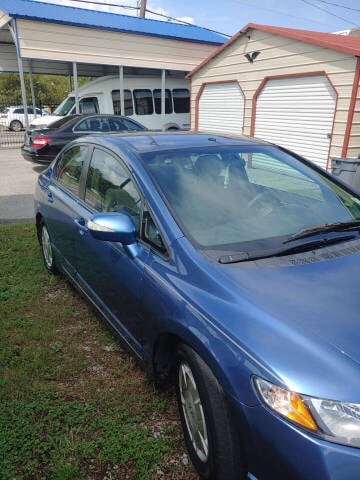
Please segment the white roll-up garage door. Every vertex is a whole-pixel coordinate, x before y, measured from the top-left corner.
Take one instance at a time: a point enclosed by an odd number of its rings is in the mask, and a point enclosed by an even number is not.
[[[244,96],[237,82],[226,82],[205,85],[199,100],[198,111],[198,129],[201,131],[220,132],[230,134],[242,135],[243,129],[244,103]]]
[[[291,77],[271,79],[267,81],[257,98],[256,107],[255,130],[255,136],[262,139],[279,144],[313,161],[325,169],[328,158],[330,135],[332,130],[336,99],[336,93],[324,75],[315,76]]]

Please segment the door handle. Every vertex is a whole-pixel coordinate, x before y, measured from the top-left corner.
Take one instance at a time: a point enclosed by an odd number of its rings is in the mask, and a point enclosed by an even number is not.
[[[53,203],[54,201],[54,200],[53,196],[51,192],[48,192],[47,195],[47,199],[49,203]]]
[[[81,218],[75,218],[74,221],[77,226],[79,234],[82,235],[83,235],[88,232],[88,227],[87,229],[86,223],[84,218],[80,217]]]

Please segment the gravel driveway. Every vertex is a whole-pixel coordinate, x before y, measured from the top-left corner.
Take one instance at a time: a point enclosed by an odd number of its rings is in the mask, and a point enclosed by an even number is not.
[[[27,221],[34,218],[33,201],[33,194],[37,177],[40,172],[44,170],[44,166],[29,162],[23,159],[21,155],[20,148],[6,149],[0,148],[0,223],[5,223]]]

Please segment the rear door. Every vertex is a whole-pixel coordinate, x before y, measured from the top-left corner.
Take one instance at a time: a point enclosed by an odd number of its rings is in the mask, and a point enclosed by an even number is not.
[[[84,144],[78,144],[69,148],[62,153],[56,165],[53,178],[49,185],[46,193],[47,199],[44,215],[46,219],[48,228],[54,247],[63,267],[69,274],[73,275],[76,263],[75,250],[75,245],[78,233],[77,225],[74,220],[77,218],[77,211],[83,182],[84,168],[89,150],[88,146]]]

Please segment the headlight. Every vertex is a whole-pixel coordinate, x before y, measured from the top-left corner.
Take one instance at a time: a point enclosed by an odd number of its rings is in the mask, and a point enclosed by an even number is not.
[[[360,447],[360,404],[346,403],[316,398],[298,394],[273,384],[258,377],[254,377],[254,382],[257,391],[262,401],[276,413],[294,423],[316,434],[329,441],[355,447]]]

